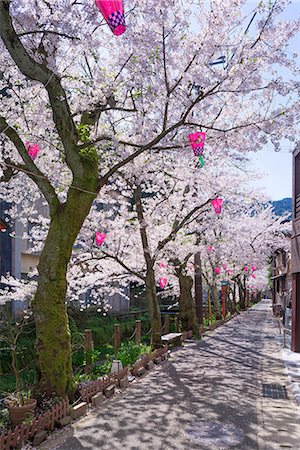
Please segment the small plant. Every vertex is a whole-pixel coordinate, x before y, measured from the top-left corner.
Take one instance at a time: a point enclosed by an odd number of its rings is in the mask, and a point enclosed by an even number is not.
[[[5,400],[6,405],[9,407],[15,407],[24,406],[27,400],[31,399],[31,392],[30,390],[28,391],[19,391],[9,395]]]

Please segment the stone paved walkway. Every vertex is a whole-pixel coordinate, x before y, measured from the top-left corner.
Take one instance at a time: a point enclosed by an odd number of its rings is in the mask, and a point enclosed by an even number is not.
[[[123,450],[201,450],[218,450],[234,448],[239,450],[274,449],[285,448],[300,449],[300,425],[298,409],[288,389],[289,400],[275,400],[262,397],[262,384],[278,384],[288,386],[287,378],[283,371],[283,366],[278,345],[275,339],[277,324],[271,315],[270,301],[264,301],[255,307],[241,314],[200,341],[191,342],[174,351],[170,359],[154,369],[142,379],[130,384],[129,388],[74,425],[55,434],[40,447],[44,449],[74,450],[81,449]]]

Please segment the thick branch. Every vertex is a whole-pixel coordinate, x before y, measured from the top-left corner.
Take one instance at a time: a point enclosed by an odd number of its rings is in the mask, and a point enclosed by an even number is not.
[[[144,256],[146,262],[147,268],[147,270],[152,269],[153,267],[154,262],[150,254],[149,242],[148,239],[146,225],[144,216],[144,212],[142,202],[142,198],[141,194],[142,194],[141,188],[142,187],[138,186],[135,191],[135,195],[136,209],[139,223],[140,227],[140,232],[143,250]]]

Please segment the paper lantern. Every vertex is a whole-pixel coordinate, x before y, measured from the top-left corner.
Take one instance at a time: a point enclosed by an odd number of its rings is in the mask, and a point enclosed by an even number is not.
[[[211,252],[213,251],[213,247],[211,244],[208,248],[208,252],[212,253]]]
[[[233,271],[232,270],[228,270],[228,272],[227,272],[230,277],[233,273]]]
[[[162,289],[166,287],[167,283],[167,279],[165,278],[160,278],[159,282],[160,286]]]
[[[257,270],[257,267],[254,265],[252,265],[252,270],[253,272]]]
[[[96,5],[102,14],[104,18],[109,26],[114,35],[120,35],[124,33],[126,29],[123,1],[121,0],[96,0]]]
[[[256,275],[253,273],[251,274],[252,278],[256,279]]]
[[[216,198],[214,199],[213,199],[211,203],[213,207],[215,212],[217,215],[221,214],[223,201],[222,198]]]
[[[96,244],[99,246],[101,246],[104,242],[106,238],[106,234],[100,232],[96,232]]]
[[[166,268],[167,267],[167,263],[161,263],[163,262],[159,263],[160,268]]]
[[[219,275],[221,271],[222,270],[218,267],[215,267],[214,270],[215,274]]]
[[[31,144],[30,142],[26,142],[25,145],[25,147],[27,151],[29,156],[30,156],[32,160],[35,160],[38,155],[38,154],[41,150],[38,144]]]
[[[195,132],[197,133],[192,133],[188,135],[190,143],[190,144],[193,150],[195,156],[201,156],[203,153],[204,146],[205,142],[206,134],[205,132]]]
[[[244,266],[244,271],[247,272],[248,272],[249,268],[246,266],[245,268]]]

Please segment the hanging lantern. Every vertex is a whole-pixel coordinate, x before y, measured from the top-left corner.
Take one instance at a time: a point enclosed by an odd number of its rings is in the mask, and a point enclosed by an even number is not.
[[[195,156],[198,156],[203,154],[204,145],[205,143],[206,133],[204,132],[195,132],[197,133],[192,133],[188,135],[190,143],[190,144],[193,150]]]
[[[225,271],[227,268],[226,264],[222,264],[222,267]]]
[[[218,267],[215,267],[214,270],[215,274],[219,275],[221,271],[222,270]]]
[[[208,252],[211,252],[209,253],[213,252],[213,247],[211,244],[208,248]]]
[[[204,132],[195,132],[197,133],[193,133],[189,134],[189,140],[195,156],[198,156],[199,161],[202,167],[204,166],[204,160],[202,155],[203,155],[206,133]]]
[[[227,274],[228,272],[228,276],[230,276],[234,273],[233,272],[232,270],[228,270]]]
[[[120,35],[124,33],[126,29],[123,1],[121,0],[96,0],[96,5],[102,14],[114,35]]]
[[[96,232],[95,241],[96,239],[96,245],[101,246],[104,242],[106,238],[106,234],[100,232]]]
[[[31,144],[30,142],[26,142],[25,145],[25,147],[27,151],[29,156],[30,156],[32,160],[35,160],[38,155],[38,154],[41,150],[38,144]]]
[[[216,198],[212,200],[211,203],[213,207],[215,212],[217,215],[221,214],[223,201],[222,198]]]
[[[244,271],[247,273],[249,269],[247,266],[245,268],[244,266]]]
[[[256,275],[253,273],[251,274],[252,278],[256,279]]]
[[[164,289],[166,287],[167,283],[167,278],[160,278],[159,283],[161,288]]]
[[[257,270],[257,267],[254,265],[252,265],[252,270],[253,272]]]
[[[161,263],[163,262],[159,263],[160,268],[166,268],[167,267],[167,263]]]

